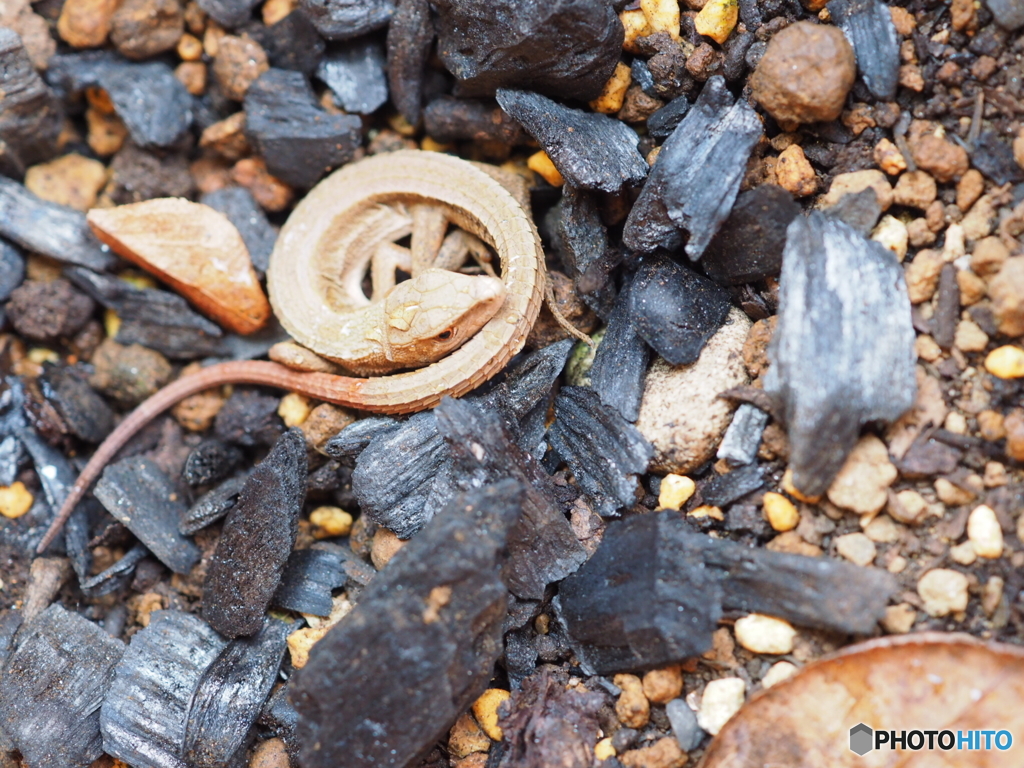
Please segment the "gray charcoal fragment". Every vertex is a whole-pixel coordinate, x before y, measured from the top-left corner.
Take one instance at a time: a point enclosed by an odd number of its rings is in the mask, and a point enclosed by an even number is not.
[[[65,366],[48,366],[39,380],[44,397],[51,403],[74,435],[88,442],[99,443],[114,429],[114,413],[103,398],[88,384],[83,373],[75,367]]]
[[[1024,2],[1020,0],[985,0],[985,4],[991,12],[997,24],[1008,31],[1015,31],[1024,25]]]
[[[311,187],[327,172],[352,159],[361,142],[362,121],[357,115],[330,115],[319,104],[305,76],[299,72],[270,68],[248,89],[244,101],[246,116],[245,135],[264,158],[271,173],[286,183],[304,189]]]
[[[194,505],[190,507],[179,523],[179,531],[184,535],[188,536],[223,518],[235,506],[238,497],[249,475],[240,475],[225,481],[198,499]]]
[[[900,68],[899,38],[891,17],[888,5],[877,0],[836,0],[829,8],[833,23],[841,29],[854,50],[858,72],[872,95],[880,101],[891,101],[896,93]]]
[[[235,390],[218,413],[214,423],[214,431],[217,437],[224,441],[248,447],[273,445],[286,431],[283,422],[277,413],[280,398],[247,388],[240,388]]]
[[[433,411],[413,415],[399,430],[385,432],[374,438],[359,455],[352,476],[352,487],[364,515],[374,522],[391,530],[403,539],[409,538],[422,528],[438,509],[445,504],[453,491],[451,457],[438,430]]]
[[[423,531],[398,552],[363,593],[357,607],[314,646],[308,663],[292,677],[290,697],[300,715],[297,732],[303,766],[310,768],[345,766],[405,766],[427,753],[486,686],[502,650],[502,622],[506,612],[507,589],[497,577],[505,558],[506,534],[519,516],[522,485],[512,480],[456,497]]]
[[[16,247],[0,239],[0,301],[6,301],[14,290],[20,286],[25,276],[25,259]]]
[[[646,95],[657,98],[658,95],[655,89],[655,83],[652,75],[644,59],[636,56],[631,64],[631,79],[632,83],[638,85]]]
[[[187,574],[200,558],[200,552],[195,545],[180,534],[178,527],[186,507],[177,497],[174,485],[152,460],[135,455],[108,466],[94,488],[94,495],[115,518],[129,529],[165,565],[176,573]]]
[[[932,318],[933,338],[940,348],[948,351],[953,345],[957,326],[960,320],[960,293],[957,278],[957,269],[953,264],[949,263],[943,266],[940,275],[934,314]]]
[[[208,14],[219,24],[227,28],[232,29],[248,21],[251,17],[253,9],[259,4],[259,0],[198,0],[199,7]]]
[[[549,438],[553,449],[569,466],[577,482],[591,501],[596,512],[603,516],[615,516],[619,509],[634,502],[639,474],[644,473],[653,454],[653,448],[632,424],[625,420],[618,410],[605,404],[593,389],[582,387],[563,387],[555,402],[555,421],[549,431]]]
[[[295,612],[325,617],[329,615],[332,609],[332,589],[343,585],[347,581],[342,569],[342,561],[338,554],[332,550],[314,549],[306,549],[293,552],[289,559],[273,601],[275,605]]]
[[[733,285],[755,282],[778,275],[781,269],[788,225],[802,210],[787,191],[776,185],[764,184],[740,194],[724,224],[709,244],[701,262],[708,276],[722,285]]]
[[[289,684],[287,683],[274,690],[264,707],[258,721],[260,725],[269,729],[274,736],[284,739],[289,747],[289,751],[293,751],[295,730],[298,724],[298,713],[289,700]]]
[[[268,27],[257,23],[250,25],[251,33],[267,54],[271,67],[301,72],[307,76],[317,69],[327,45],[304,11],[295,10]]]
[[[262,209],[256,203],[250,192],[242,187],[230,186],[202,195],[200,202],[224,214],[238,230],[246,246],[255,269],[261,274],[265,272],[269,263],[269,258],[277,239],[277,234],[268,221]]]
[[[0,441],[0,486],[10,486],[15,482],[20,467],[25,457],[25,452],[22,442],[14,435],[8,435]]]
[[[636,332],[662,357],[672,365],[691,364],[697,360],[705,344],[723,324],[731,307],[728,293],[715,283],[663,255],[655,254],[644,259],[631,284],[629,292],[630,314]]]
[[[20,176],[28,167],[47,160],[57,153],[57,138],[63,124],[63,116],[56,98],[36,71],[19,35],[9,27],[0,27],[0,147],[0,167],[10,174]]]
[[[909,480],[915,480],[922,479],[936,475],[944,475],[952,473],[960,463],[963,458],[963,452],[938,440],[934,439],[927,433],[923,433],[912,444],[897,465],[901,476]]]
[[[699,726],[696,714],[681,697],[668,702],[665,706],[665,711],[671,725],[672,733],[681,749],[685,752],[691,752],[699,747],[706,734]]]
[[[114,673],[114,680],[104,700],[100,715],[100,726],[103,736],[103,751],[137,768],[190,768],[182,756],[189,710],[203,674],[229,643],[197,616],[171,610],[152,612],[149,625],[134,635]]]
[[[348,40],[386,26],[395,12],[395,0],[300,0],[299,7],[306,13],[322,35],[329,40]]]
[[[0,671],[4,668],[11,653],[15,647],[15,637],[22,624],[23,618],[20,609],[4,609],[0,616]]]
[[[183,755],[188,764],[197,768],[219,768],[228,764],[239,751],[265,703],[276,679],[286,647],[286,639],[290,629],[289,624],[275,619],[267,619],[258,633],[252,637],[233,640],[204,672],[193,696],[186,728]]]
[[[763,469],[754,463],[721,475],[714,476],[702,486],[701,493],[702,503],[720,507],[726,506],[748,494],[764,486]]]
[[[307,462],[305,438],[299,429],[291,429],[281,437],[267,456],[253,471],[243,488],[235,505],[228,514],[218,545],[210,561],[204,589],[203,617],[218,631],[229,638],[253,634],[262,628],[266,610],[279,584],[286,562],[295,542],[298,521],[306,491]]]
[[[492,95],[498,87],[511,87],[541,91],[550,96],[585,101],[596,98],[613,72],[620,56],[624,30],[611,4],[599,0],[432,0],[438,15],[438,53],[446,67],[458,80],[458,95],[475,96]]]
[[[438,426],[448,441],[455,463],[455,478],[462,490],[467,491],[511,478],[524,484],[521,518],[508,534],[509,561],[504,580],[512,593],[523,600],[538,600],[543,598],[547,586],[575,571],[586,558],[586,552],[575,536],[564,515],[550,500],[555,496],[552,482],[537,461],[516,446],[496,410],[468,400],[445,398],[436,410]]]
[[[236,446],[216,439],[210,439],[204,441],[191,450],[187,458],[182,473],[182,477],[188,485],[194,487],[216,482],[228,476],[241,464],[245,454]]]
[[[647,344],[637,332],[632,321],[628,286],[624,286],[609,318],[605,334],[598,347],[590,373],[591,386],[604,403],[614,408],[629,422],[635,422],[638,418],[651,351]]]
[[[21,628],[17,640],[17,647],[9,657],[0,676],[0,723],[28,765],[38,768],[86,768],[104,752],[100,731],[100,705],[111,684],[114,669],[125,650],[124,644],[87,619],[55,603]]]
[[[108,594],[126,586],[130,576],[134,573],[136,565],[150,554],[149,550],[141,544],[136,544],[127,553],[111,566],[100,573],[81,581],[79,585],[83,592],[92,597],[96,597]]]
[[[711,647],[712,636],[721,615],[721,586],[704,565],[699,548],[683,546],[688,534],[664,514],[649,513],[610,523],[596,552],[577,572],[561,582],[555,603],[556,613],[568,632],[569,642],[586,672],[594,674],[658,667],[702,654]]]
[[[327,455],[336,459],[356,456],[369,445],[371,441],[379,435],[393,432],[401,427],[402,423],[391,417],[383,416],[372,416],[355,421],[328,441],[324,450]]]
[[[685,117],[689,110],[691,105],[686,96],[679,96],[671,101],[648,117],[647,122],[648,134],[656,139],[663,140],[668,138],[674,131]]]
[[[743,403],[737,409],[717,451],[716,458],[725,460],[732,466],[740,466],[752,463],[756,458],[763,433],[768,421],[769,415],[751,404]]]
[[[92,235],[82,212],[43,200],[12,179],[0,175],[0,235],[16,243],[28,251],[51,257],[65,264],[75,264],[98,270],[109,269],[115,262],[114,256]]]
[[[388,85],[385,73],[385,57],[383,46],[374,39],[364,39],[352,42],[327,54],[321,61],[314,76],[330,88],[336,105],[348,112],[359,114],[371,114],[388,100]]]
[[[400,114],[413,126],[418,126],[420,121],[426,66],[435,35],[428,0],[397,0],[395,13],[390,22],[387,35],[387,65],[391,99]]]
[[[648,254],[659,247],[675,251],[681,243],[679,228],[690,232],[685,252],[694,261],[700,259],[706,247],[730,213],[744,175],[750,153],[762,134],[762,124],[754,111],[745,100],[736,101],[728,90],[723,77],[715,76],[708,80],[695,103],[662,147],[648,180],[627,218],[622,241],[633,250]]]
[[[540,143],[568,184],[576,188],[593,189],[614,193],[624,186],[635,186],[644,180],[648,172],[648,165],[638,150],[639,136],[629,126],[607,115],[568,108],[542,95],[526,91],[502,88],[497,90],[497,100],[503,110],[516,120]]]
[[[841,198],[838,203],[825,211],[826,215],[843,222],[864,237],[868,237],[875,226],[882,212],[878,197],[873,189],[868,188],[855,193],[848,193]]]
[[[181,139],[193,122],[192,97],[167,64],[160,62],[135,63],[104,51],[57,55],[52,57],[47,76],[49,83],[70,92],[79,92],[90,86],[99,86],[107,92],[116,112],[125,124],[134,143],[144,147],[171,147]]]
[[[842,222],[813,211],[808,217],[798,217],[789,226],[780,286],[779,321],[768,351],[770,365],[763,388],[778,401],[789,440],[793,483],[806,494],[819,495],[826,490],[858,438],[861,426],[874,420],[892,422],[914,404],[916,390],[914,340],[910,303],[902,270],[893,253],[877,242],[869,241]]]
[[[617,254],[609,249],[607,230],[602,221],[594,193],[564,185],[557,231],[563,257],[567,267],[572,270],[572,275],[577,292],[584,303],[601,317],[607,319],[611,313],[615,300],[615,289],[610,274],[618,262]]]
[[[85,269],[73,268],[65,271],[65,276],[99,303],[116,311],[122,322],[115,340],[124,344],[138,343],[176,359],[188,359],[217,354],[222,348],[222,332],[218,326],[192,310],[183,298],[170,292],[153,289],[139,289],[122,280]]]
[[[975,143],[974,150],[971,155],[971,165],[998,185],[1004,185],[1008,183],[1016,183],[1024,180],[1024,170],[1016,162],[1013,151],[1008,143],[1001,140],[995,131],[984,131]]]
[[[462,99],[444,95],[431,101],[424,109],[424,126],[427,134],[439,142],[470,141],[498,142],[509,147],[526,143],[530,138],[520,125],[492,101],[480,99]]]

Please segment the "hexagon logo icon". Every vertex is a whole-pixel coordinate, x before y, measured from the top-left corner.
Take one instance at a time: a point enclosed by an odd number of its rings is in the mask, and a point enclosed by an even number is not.
[[[860,723],[850,729],[850,750],[861,756],[873,750],[873,732],[872,728],[863,723]]]

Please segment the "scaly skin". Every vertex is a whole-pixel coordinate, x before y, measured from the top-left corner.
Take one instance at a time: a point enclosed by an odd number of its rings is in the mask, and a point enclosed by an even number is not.
[[[318,373],[301,373],[276,363],[259,361],[223,362],[176,380],[141,404],[99,446],[68,495],[37,551],[43,553],[104,467],[134,434],[158,415],[189,395],[223,384],[251,384],[279,388],[327,402],[378,413],[404,414],[436,406],[445,395],[462,396],[499,372],[522,347],[540,309],[545,289],[544,257],[532,219],[505,187],[470,163],[444,154],[409,150],[373,156],[340,169],[319,183],[293,211],[277,240],[267,275],[272,307],[285,328],[303,344],[327,356],[338,347],[329,321],[311,327],[301,308],[316,307],[315,319],[325,316],[334,321],[357,308],[344,305],[345,292],[329,297],[330,287],[339,283],[324,278],[335,275],[351,284],[354,272],[363,273],[372,254],[360,246],[368,234],[359,222],[382,203],[437,203],[447,207],[451,220],[493,247],[500,259],[506,298],[494,316],[465,344],[441,360],[413,371],[369,378],[357,378]]]

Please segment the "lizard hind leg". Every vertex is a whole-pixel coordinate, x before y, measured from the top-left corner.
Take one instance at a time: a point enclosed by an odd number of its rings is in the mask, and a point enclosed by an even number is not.
[[[561,312],[558,308],[555,299],[552,285],[550,279],[545,280],[545,304],[559,326],[571,336],[585,343],[592,349],[596,348],[596,344],[590,336],[576,328]]]

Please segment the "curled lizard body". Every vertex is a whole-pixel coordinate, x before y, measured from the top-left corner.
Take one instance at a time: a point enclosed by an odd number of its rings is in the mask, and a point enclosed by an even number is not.
[[[523,346],[545,296],[544,258],[537,232],[529,214],[512,193],[479,166],[444,154],[416,151],[403,151],[375,156],[340,169],[321,181],[297,206],[282,229],[271,258],[268,280],[271,303],[282,325],[297,341],[323,356],[352,363],[352,342],[337,330],[372,301],[355,292],[382,243],[367,239],[367,219],[381,221],[383,207],[411,210],[410,223],[422,216],[425,203],[443,206],[444,217],[492,248],[500,258],[501,302],[491,315],[497,293],[488,290],[449,326],[425,323],[431,336],[410,338],[414,358],[417,343],[433,348],[448,331],[469,338],[448,355],[415,370],[363,378],[299,372],[273,362],[251,361],[219,363],[173,382],[140,405],[99,446],[71,490],[37,550],[43,553],[103,468],[141,427],[185,397],[215,386],[232,383],[262,385],[296,392],[316,399],[373,412],[399,414],[431,408],[445,396],[464,395],[500,371]],[[365,326],[396,338],[416,327],[416,315],[424,306],[398,303],[380,316],[382,323]],[[410,269],[415,277],[433,266],[422,259],[426,248],[414,228],[391,216],[391,237],[412,236]],[[385,357],[395,357],[387,339],[379,339]]]

